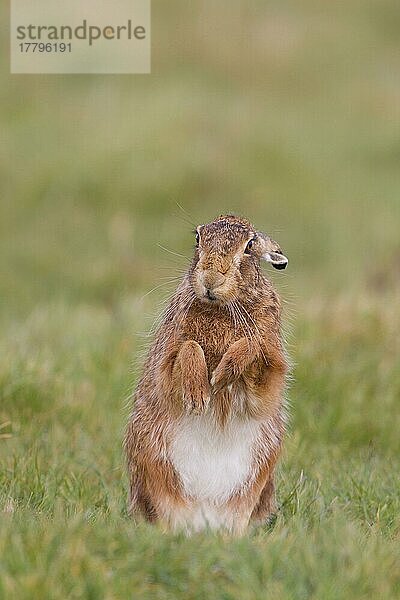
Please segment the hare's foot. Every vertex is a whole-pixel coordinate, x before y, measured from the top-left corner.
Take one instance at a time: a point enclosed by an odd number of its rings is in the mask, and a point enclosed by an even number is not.
[[[211,378],[211,382],[212,389],[215,394],[219,393],[222,389],[231,383],[237,377],[236,372],[236,366],[232,358],[224,356],[214,371]]]
[[[251,515],[251,521],[258,524],[264,524],[269,522],[275,513],[276,511],[275,489],[273,477],[270,477],[267,481],[264,487],[261,492],[258,502],[254,508]]]
[[[170,505],[166,508],[163,518],[166,529],[175,532],[182,532],[190,535],[197,532],[206,531],[218,531],[236,536],[244,535],[249,522],[249,514],[248,510],[243,512],[233,509],[227,505],[218,505],[211,501],[205,500],[203,501],[193,501],[183,506],[178,506]]]
[[[183,402],[185,410],[189,414],[200,414],[204,413],[207,409],[210,401],[210,395],[208,391],[199,389],[194,386],[195,385],[183,385]]]
[[[230,346],[221,359],[220,362],[214,371],[211,380],[211,384],[214,393],[217,393],[241,376],[243,373],[256,357],[258,348],[249,340],[245,338],[241,338]]]
[[[181,376],[182,395],[184,408],[188,413],[199,414],[204,413],[207,409],[210,399],[210,386],[208,380],[208,372],[203,350],[199,344],[193,340],[189,340],[184,342],[178,354]]]

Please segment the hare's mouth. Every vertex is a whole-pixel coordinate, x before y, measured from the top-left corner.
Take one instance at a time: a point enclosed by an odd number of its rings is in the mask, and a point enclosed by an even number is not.
[[[218,299],[218,298],[211,290],[207,289],[205,295],[207,299],[208,300],[212,302],[217,301]]]
[[[198,299],[207,304],[214,305],[221,305],[226,302],[227,292],[227,282],[225,276],[219,276],[217,280],[215,276],[210,276],[210,274],[196,273],[192,280],[192,287]]]
[[[197,295],[201,301],[206,302],[204,303],[210,304],[219,305],[224,303],[224,296],[219,293],[218,289],[208,288],[203,285],[201,290],[197,290]]]
[[[217,304],[221,303],[222,299],[214,290],[205,288],[204,292],[201,297],[201,300],[208,303],[213,304]]]

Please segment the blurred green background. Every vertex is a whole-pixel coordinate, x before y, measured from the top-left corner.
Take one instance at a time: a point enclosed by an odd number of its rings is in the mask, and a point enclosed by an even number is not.
[[[7,27],[3,25],[0,92],[0,353],[0,508],[2,515],[0,590],[4,597],[123,598],[135,590],[144,598],[265,598],[267,593],[279,598],[395,597],[400,591],[397,544],[399,533],[399,418],[400,166],[400,7],[397,0],[202,2],[153,2],[151,76],[9,76]],[[285,301],[285,327],[294,368],[290,394],[293,418],[279,485],[281,508],[274,527],[235,544],[213,537],[183,541],[146,528],[135,529],[125,514],[126,483],[121,448],[127,397],[135,381],[145,333],[192,255],[193,227],[226,212],[241,213],[278,240],[290,259],[287,273],[270,274]],[[2,4],[1,19],[7,25],[8,13]],[[283,567],[280,556],[289,556],[291,565]]]
[[[1,255],[3,264],[0,293],[7,311],[26,315],[37,303],[62,297],[70,302],[113,303],[123,295],[151,287],[158,279],[160,265],[169,268],[171,260],[156,244],[190,255],[191,232],[176,203],[186,208],[193,223],[204,222],[225,211],[242,213],[278,238],[291,258],[290,286],[294,293],[310,291],[311,281],[321,289],[348,289],[359,283],[368,285],[378,272],[389,278],[391,269],[398,269],[400,208],[399,133],[400,90],[399,73],[399,14],[397,1],[371,0],[364,2],[209,2],[153,4],[153,72],[151,76],[8,76],[7,53],[3,53],[1,92]]]

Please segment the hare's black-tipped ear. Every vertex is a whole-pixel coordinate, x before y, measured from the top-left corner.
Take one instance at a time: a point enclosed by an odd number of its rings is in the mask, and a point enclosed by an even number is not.
[[[274,268],[281,270],[286,268],[288,264],[288,259],[282,252],[279,244],[262,232],[258,232],[258,238],[260,242],[260,252],[259,256],[266,261],[271,263]]]
[[[261,257],[266,261],[271,263],[273,267],[277,269],[282,270],[286,268],[288,264],[288,258],[285,256],[280,252],[279,252],[269,251],[271,252],[267,252]]]

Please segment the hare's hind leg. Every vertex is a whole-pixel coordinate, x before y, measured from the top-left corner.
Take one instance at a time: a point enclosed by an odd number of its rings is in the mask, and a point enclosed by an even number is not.
[[[131,479],[130,488],[129,513],[132,516],[141,516],[147,521],[153,523],[158,520],[158,515],[155,507],[151,500],[151,498],[145,487],[139,477],[133,476]]]
[[[246,530],[248,525],[255,524],[263,524],[267,522],[269,517],[271,517],[275,510],[275,489],[272,473],[265,483],[263,488],[261,482],[255,482],[245,494],[239,493],[230,499],[227,507],[232,515],[232,524],[229,528],[234,535],[242,535]]]
[[[251,521],[256,523],[261,524],[265,523],[272,514],[276,511],[275,492],[275,488],[273,476],[271,475],[261,492],[259,499],[251,514]]]

